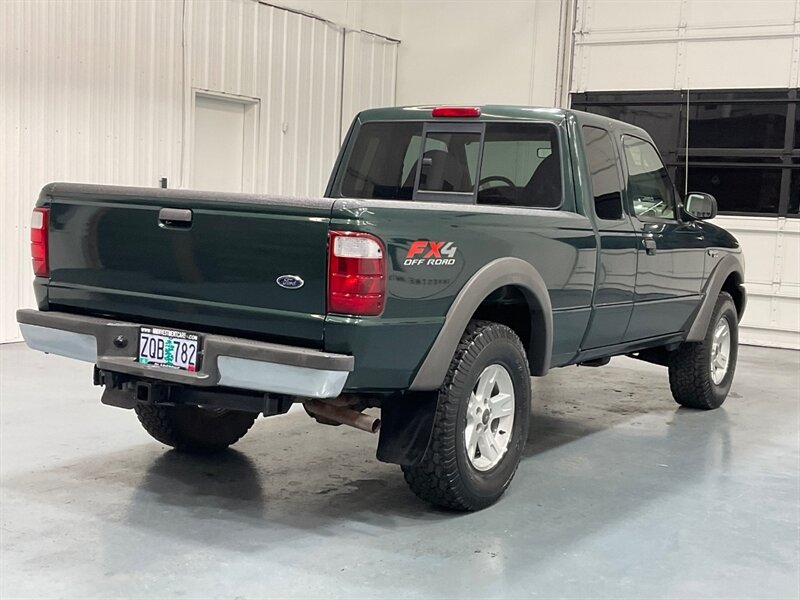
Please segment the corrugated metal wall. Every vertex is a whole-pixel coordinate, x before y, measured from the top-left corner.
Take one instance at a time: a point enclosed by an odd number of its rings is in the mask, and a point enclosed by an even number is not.
[[[181,5],[177,3],[129,2],[0,2],[0,217],[0,342],[19,339],[13,313],[17,307],[33,305],[28,240],[29,213],[42,185],[54,179],[155,186],[160,175],[177,183],[180,173],[182,112],[181,41]]]
[[[340,142],[343,46],[344,36],[342,29],[323,21],[254,2],[229,1],[193,3],[187,16],[192,31],[190,53],[193,88],[259,99],[260,138],[256,190],[266,192],[306,195],[321,195]]]
[[[744,0],[726,3],[691,0],[648,2],[645,11],[641,0],[577,0],[571,91],[769,88],[800,88],[800,0]],[[800,349],[800,224],[795,218],[719,216],[715,222],[731,231],[741,242],[746,258],[746,282],[749,300],[740,335],[743,343]]]
[[[191,175],[192,121],[195,92],[204,90],[251,99],[259,104],[259,129],[255,189],[262,192],[307,195],[321,195],[340,143],[340,133],[358,107],[394,104],[396,42],[361,32],[344,33],[342,26],[249,0],[120,1],[0,1],[0,269],[0,342],[20,339],[13,314],[17,307],[33,305],[28,248],[29,213],[42,184],[57,180],[156,186],[160,177],[168,177],[170,187],[188,187]],[[346,68],[345,56],[376,56],[369,64],[369,68]]]
[[[396,77],[387,77],[386,73],[397,73],[398,44],[392,40],[366,32],[348,31],[346,35],[344,67],[343,118],[341,136],[345,135],[353,116],[362,110],[371,107],[390,106],[395,103],[396,87]]]

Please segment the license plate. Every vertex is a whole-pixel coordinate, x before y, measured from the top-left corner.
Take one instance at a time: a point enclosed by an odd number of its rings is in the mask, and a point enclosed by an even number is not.
[[[200,340],[198,335],[187,332],[160,328],[140,327],[138,362],[140,363],[173,368],[193,372],[197,371],[199,360]]]

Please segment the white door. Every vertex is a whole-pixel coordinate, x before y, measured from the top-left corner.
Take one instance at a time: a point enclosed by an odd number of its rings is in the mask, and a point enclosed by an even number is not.
[[[250,123],[247,112],[252,109],[252,105],[240,101],[197,94],[195,98],[192,177],[192,187],[195,189],[217,191],[248,191],[247,163],[252,160],[251,147],[247,140],[252,139],[252,132],[245,129]]]

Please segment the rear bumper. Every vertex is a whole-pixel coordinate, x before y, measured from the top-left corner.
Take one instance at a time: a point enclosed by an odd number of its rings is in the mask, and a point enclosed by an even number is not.
[[[354,365],[354,357],[308,349],[198,332],[203,338],[202,359],[199,370],[193,373],[137,363],[139,325],[150,325],[57,312],[22,309],[17,312],[17,319],[27,345],[33,349],[96,364],[100,369],[179,384],[203,387],[219,386],[313,398],[331,398],[340,394]],[[121,348],[113,342],[118,339],[125,342]]]

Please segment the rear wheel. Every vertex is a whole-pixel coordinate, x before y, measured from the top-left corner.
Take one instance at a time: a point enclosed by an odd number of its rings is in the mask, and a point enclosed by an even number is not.
[[[180,451],[202,453],[220,451],[237,442],[251,427],[257,417],[256,413],[205,408],[185,405],[173,406],[164,406],[144,404],[138,404],[135,409],[138,419],[146,431],[156,440]]]
[[[685,407],[708,410],[717,408],[723,404],[730,390],[735,370],[738,353],[738,316],[732,298],[728,293],[722,292],[719,296],[704,339],[700,342],[683,344],[671,354],[669,361],[669,377],[671,390],[675,401]]]
[[[517,469],[528,433],[530,413],[530,375],[526,354],[518,337],[510,328],[493,322],[475,321],[470,324],[461,341],[452,360],[445,382],[439,391],[438,403],[431,443],[421,463],[412,467],[403,467],[404,476],[412,491],[423,500],[444,507],[468,511],[479,510],[497,501],[507,488]]]

